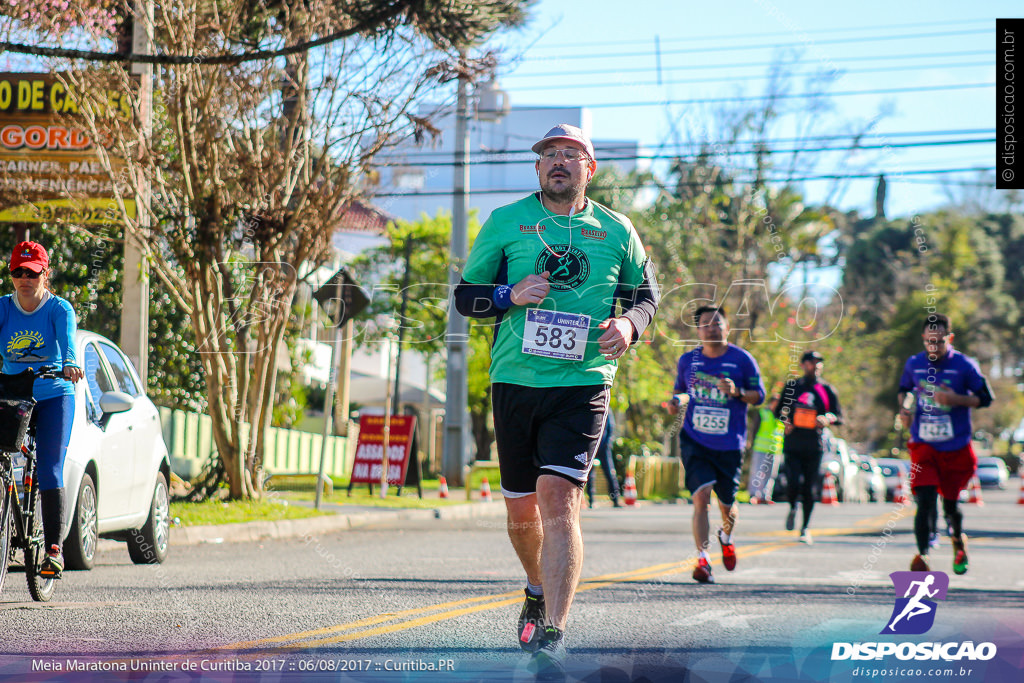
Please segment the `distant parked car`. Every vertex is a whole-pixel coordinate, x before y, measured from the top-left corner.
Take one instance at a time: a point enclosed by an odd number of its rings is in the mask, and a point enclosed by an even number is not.
[[[868,498],[861,479],[859,464],[854,460],[845,440],[831,435],[826,429],[825,440],[825,451],[822,461],[822,477],[826,471],[831,472],[835,480],[837,497],[840,502],[864,502]]]
[[[1002,489],[1006,488],[1009,477],[1009,472],[1003,460],[997,457],[978,457],[977,475],[981,486],[986,488],[995,487]]]
[[[157,408],[146,395],[141,380],[128,358],[113,342],[95,333],[79,330],[76,339],[77,358],[84,372],[84,380],[75,385],[75,413],[63,474],[66,490],[64,555],[68,569],[92,569],[99,537],[126,541],[131,559],[137,564],[163,563],[169,551],[169,458],[164,442]]]
[[[907,460],[892,458],[879,458],[877,462],[881,470],[885,480],[886,489],[885,500],[890,501],[894,500],[896,492],[899,486],[899,477],[901,471],[904,478],[909,480],[910,462]]]
[[[870,502],[883,502],[886,498],[886,484],[884,475],[876,459],[869,455],[864,455],[854,454],[854,458],[858,462],[862,484]]]
[[[860,480],[859,466],[853,459],[844,440],[833,435],[826,429],[824,437],[824,450],[817,480],[814,485],[813,494],[816,500],[821,500],[825,474],[830,472],[833,476],[838,500],[842,502],[864,502],[867,497],[866,489]],[[788,501],[787,476],[784,461],[776,478],[773,494],[773,501]]]

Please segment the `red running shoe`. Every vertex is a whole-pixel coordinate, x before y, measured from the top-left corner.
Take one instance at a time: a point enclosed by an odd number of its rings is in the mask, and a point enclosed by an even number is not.
[[[727,571],[732,571],[735,569],[737,559],[735,547],[734,543],[727,543],[723,540],[721,531],[720,529],[718,536],[721,545],[723,564]]]
[[[923,556],[919,554],[914,557],[910,566],[910,571],[925,572],[929,571],[929,566],[927,560],[927,556]]]
[[[702,557],[698,559],[698,563],[693,572],[693,579],[700,583],[714,583],[710,562]]]

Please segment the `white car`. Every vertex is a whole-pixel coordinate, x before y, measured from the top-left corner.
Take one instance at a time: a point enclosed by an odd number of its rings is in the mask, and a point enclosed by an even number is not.
[[[99,536],[126,541],[131,558],[137,565],[163,562],[167,555],[169,543],[169,457],[164,442],[157,408],[144,393],[144,387],[130,361],[115,344],[101,335],[79,330],[76,339],[77,359],[86,377],[75,385],[75,415],[63,474],[66,493],[64,557],[68,569],[90,569],[93,565]]]

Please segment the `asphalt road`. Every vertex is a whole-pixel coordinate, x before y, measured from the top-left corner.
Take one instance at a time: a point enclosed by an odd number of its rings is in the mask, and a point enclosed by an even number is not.
[[[0,680],[114,680],[323,681],[530,680],[512,633],[522,600],[523,575],[508,543],[501,516],[481,519],[404,521],[289,540],[176,547],[164,566],[133,566],[124,548],[103,552],[92,572],[68,572],[51,604],[32,604],[21,573],[11,573],[0,599]],[[903,661],[830,661],[834,642],[901,641],[899,636],[879,636],[895,604],[890,572],[907,570],[913,553],[912,510],[884,503],[816,507],[811,547],[796,542],[795,533],[782,531],[786,506],[742,506],[737,535],[739,566],[731,573],[715,562],[716,585],[697,585],[690,576],[693,554],[688,505],[642,505],[635,509],[600,508],[583,512],[586,553],[583,578],[567,630],[570,680],[616,681],[637,680],[911,680],[930,675],[936,680],[989,681],[1024,678],[1024,506],[1016,505],[1017,490],[985,491],[985,506],[964,505],[972,565],[966,576],[953,576],[948,541],[934,552],[933,568],[949,574],[949,593],[936,609],[934,626],[924,635],[902,637],[913,642],[994,642],[999,654],[991,661],[924,662],[938,673],[900,672]],[[867,677],[853,670],[863,664],[892,670]]]

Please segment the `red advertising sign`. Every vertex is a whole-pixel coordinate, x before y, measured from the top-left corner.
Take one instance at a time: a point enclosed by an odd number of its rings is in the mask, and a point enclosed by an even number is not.
[[[379,484],[381,479],[384,443],[384,425],[385,419],[383,415],[360,415],[358,442],[352,470],[351,483],[362,483]],[[404,483],[412,445],[412,439],[415,422],[415,416],[396,415],[391,417],[388,453],[388,485],[400,486]]]

